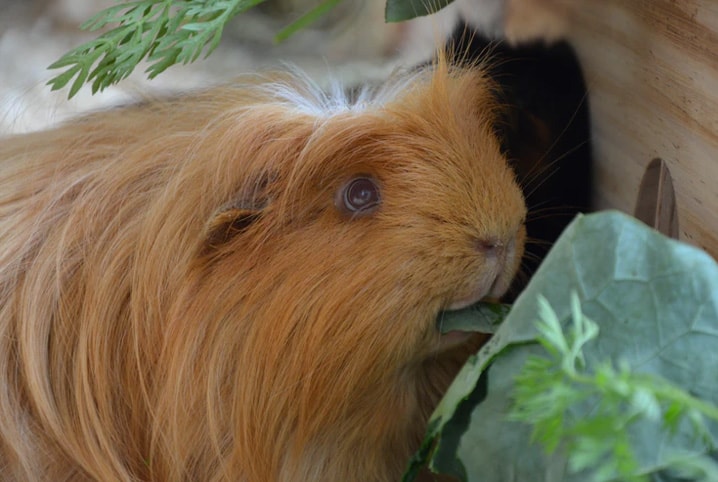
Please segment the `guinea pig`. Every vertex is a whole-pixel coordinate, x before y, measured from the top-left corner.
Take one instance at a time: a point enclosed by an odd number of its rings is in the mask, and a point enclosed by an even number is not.
[[[0,479],[7,481],[388,481],[398,480],[423,435],[428,416],[466,357],[485,340],[482,336],[441,335],[436,322],[441,310],[462,308],[480,299],[500,297],[510,285],[523,253],[526,208],[524,198],[492,127],[497,113],[490,80],[481,67],[457,68],[440,59],[431,66],[397,75],[381,87],[348,94],[338,88],[327,94],[302,76],[293,74],[245,78],[231,85],[91,114],[47,131],[0,140]]]

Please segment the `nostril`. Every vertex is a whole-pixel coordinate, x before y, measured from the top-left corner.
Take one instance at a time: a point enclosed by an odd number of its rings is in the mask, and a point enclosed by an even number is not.
[[[488,255],[495,255],[502,250],[503,244],[496,238],[476,238],[474,242],[475,249],[479,252]]]

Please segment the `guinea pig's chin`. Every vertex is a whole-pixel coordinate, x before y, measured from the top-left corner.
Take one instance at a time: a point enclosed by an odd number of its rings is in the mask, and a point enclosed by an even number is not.
[[[477,292],[473,293],[466,297],[460,298],[451,302],[447,307],[446,310],[451,311],[459,310],[467,307],[472,305],[485,298],[488,294],[488,290],[484,289],[480,290],[477,290]]]
[[[501,286],[496,286],[499,281],[499,277],[492,282],[479,282],[476,286],[470,293],[461,295],[450,301],[445,309],[449,311],[459,310],[472,305],[488,297],[497,298],[504,292],[502,290],[497,297],[494,292]]]

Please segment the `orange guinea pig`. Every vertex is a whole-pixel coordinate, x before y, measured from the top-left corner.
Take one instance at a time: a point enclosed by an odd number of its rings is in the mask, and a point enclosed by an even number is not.
[[[440,60],[432,66],[400,75],[380,88],[345,95],[340,88],[328,95],[296,74],[246,81],[212,90],[93,114],[48,131],[8,138],[0,141],[0,479],[7,481],[221,481],[396,481],[421,440],[429,414],[470,350],[483,340],[440,335],[436,320],[440,310],[460,308],[482,298],[500,296],[508,287],[523,253],[525,203],[493,131],[495,109],[490,81],[480,68],[458,69]]]

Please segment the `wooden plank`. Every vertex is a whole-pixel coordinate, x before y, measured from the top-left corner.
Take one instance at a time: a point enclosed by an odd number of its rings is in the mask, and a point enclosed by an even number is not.
[[[617,208],[633,214],[642,177],[651,160],[661,158],[671,175],[675,192],[680,238],[703,248],[718,259],[718,1],[704,0],[510,0],[508,12],[529,4],[548,13],[532,16],[546,24],[526,27],[527,16],[523,15],[524,31],[533,36],[556,36],[559,30],[574,46],[584,69],[589,89],[596,160],[596,192],[594,203],[596,208]],[[512,18],[509,14],[506,29],[514,39],[522,39],[520,21],[511,26]]]

